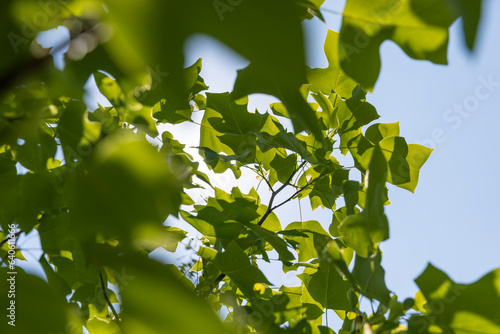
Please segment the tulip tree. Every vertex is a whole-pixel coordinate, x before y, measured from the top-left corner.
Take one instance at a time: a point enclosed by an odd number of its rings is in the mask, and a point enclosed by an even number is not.
[[[380,112],[365,97],[376,85],[381,63],[379,47],[384,40],[394,41],[411,58],[446,64],[449,25],[461,16],[466,45],[473,50],[481,5],[479,0],[347,0],[339,32],[329,30],[324,45],[328,68],[308,68],[305,63],[303,20],[324,20],[323,0],[216,0],[212,1],[50,0],[7,0],[2,2],[2,48],[0,67],[0,207],[1,307],[6,314],[0,323],[1,333],[457,333],[500,333],[500,270],[493,271],[471,285],[458,284],[431,263],[416,280],[419,290],[415,296],[396,296],[385,283],[380,244],[391,236],[385,208],[389,203],[387,183],[414,193],[421,169],[433,150],[404,140],[397,123],[376,123]],[[213,93],[200,75],[203,59],[184,67],[183,43],[196,32],[211,35],[250,61],[247,67],[239,71],[232,92]],[[42,254],[37,265],[45,271],[43,278],[25,271],[15,265],[24,260],[23,247],[16,241],[31,233],[39,238]],[[296,206],[298,200],[309,202],[312,209],[330,212],[329,221],[280,220],[275,209]],[[239,180],[243,171],[251,171],[257,178],[248,192],[237,185],[224,189],[216,187],[215,176],[226,173]],[[47,51],[37,41],[37,33],[54,28],[67,29],[70,38]],[[198,125],[199,141],[194,154],[183,136],[174,136],[165,126]],[[91,108],[84,101],[84,84],[90,79],[110,105]],[[190,256],[182,263],[164,264],[149,255],[160,247],[171,254],[181,248]],[[266,110],[248,110],[248,94],[263,93],[277,98]],[[258,267],[268,261],[275,271],[297,274],[297,285],[276,285],[276,277]],[[51,53],[64,53],[64,68],[54,67]],[[337,158],[350,155],[354,166],[343,166]],[[327,318],[338,317],[341,328],[329,327]],[[199,201],[199,193],[209,194]]]

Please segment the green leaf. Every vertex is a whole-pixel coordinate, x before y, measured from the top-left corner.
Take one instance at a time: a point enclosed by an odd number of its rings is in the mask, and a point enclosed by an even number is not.
[[[96,316],[102,319],[107,318],[111,313],[108,308],[108,304],[104,296],[101,283],[99,278],[90,284],[81,285],[75,289],[74,293],[71,297],[71,301],[76,301],[81,303],[83,310],[89,318]],[[115,293],[111,289],[106,288],[106,293],[111,303],[118,303],[119,301]]]
[[[446,0],[428,1],[401,1],[383,0],[379,1],[361,0],[348,0],[344,9],[342,26],[340,32],[339,52],[341,67],[347,74],[362,85],[366,90],[372,90],[378,77],[381,65],[379,50],[381,44],[386,40],[392,40],[404,50],[407,55],[415,59],[429,60],[438,64],[447,64],[448,29],[455,18],[449,11]]]
[[[136,243],[142,248],[149,252],[150,252],[160,247],[172,253],[176,251],[179,242],[180,242],[186,238],[187,232],[179,228],[175,227],[151,227],[142,229],[135,235]]]
[[[301,11],[303,11],[302,15],[300,15],[306,19],[310,19],[314,17],[318,17],[321,21],[325,22],[325,21],[320,11],[320,8],[322,4],[323,4],[325,0],[294,0],[295,3],[297,3]]]
[[[189,120],[190,121],[193,107],[188,103],[197,96],[198,101],[201,102],[199,92],[209,89],[200,75],[202,64],[202,60],[198,59],[194,64],[174,74],[163,72],[159,65],[155,69],[149,68],[150,76],[150,88],[137,97],[137,100],[144,104],[151,105],[156,107],[153,116],[161,122],[174,124]],[[182,90],[183,96],[181,97],[173,95],[176,90],[175,87],[180,84],[183,84]]]
[[[381,265],[381,253],[379,250],[374,257],[366,258],[356,255],[355,264],[352,273],[353,276],[360,288],[362,292],[366,297],[380,301],[383,305],[388,306],[390,301],[390,292],[386,286],[385,281],[385,272]]]
[[[56,142],[52,136],[44,132],[39,129],[37,138],[33,140],[26,140],[23,145],[17,146],[16,151],[16,157],[17,161],[27,168],[35,172],[42,172],[47,170],[47,164],[49,160],[54,158],[57,148]]]
[[[404,138],[400,137],[387,137],[382,140],[378,144],[381,149],[386,161],[387,161],[388,167],[387,181],[395,185],[398,185],[411,182],[411,176],[409,172],[409,165],[407,161],[408,151],[408,146]]]
[[[333,147],[335,140],[329,137],[325,137],[321,140],[317,140],[314,136],[310,135],[306,136],[302,134],[295,135],[300,140],[304,142],[308,151],[312,156],[307,159],[315,164],[320,165],[330,165],[324,167],[333,168],[332,164],[333,165],[339,166],[337,159],[332,155]]]
[[[11,71],[12,67],[19,63],[19,59],[27,59],[30,55],[30,46],[32,38],[34,38],[40,27],[33,27],[32,31],[28,30],[32,36],[26,36],[22,31],[26,29],[21,18],[26,17],[33,17],[24,15],[29,14],[18,1],[8,0],[1,3],[0,8],[2,15],[2,24],[1,29],[5,37],[0,42],[1,49],[5,51],[0,55],[0,72],[2,76],[9,71]]]
[[[247,111],[248,98],[243,98],[236,101],[231,101],[229,93],[213,94],[208,92],[207,97],[207,108],[215,111],[220,114],[221,117],[209,118],[208,121],[214,129],[221,133],[226,134],[241,136],[260,130],[262,126],[263,116],[257,113],[251,113]]]
[[[57,181],[55,176],[51,174],[46,173],[44,174],[26,174],[20,177],[19,203],[16,204],[16,208],[18,209],[17,222],[22,230],[27,233],[32,230],[35,225],[39,223],[39,214],[43,212],[50,212],[58,208],[61,200]]]
[[[263,84],[262,79],[265,74],[251,64],[243,70],[238,71],[238,76],[233,93],[233,97],[238,97],[247,95],[251,93],[255,93],[260,92],[278,97],[283,102],[283,106],[287,109],[286,113],[281,113],[288,115],[292,123],[295,133],[306,131],[313,134],[319,141],[322,137],[322,133],[314,112],[307,100],[307,91],[305,95],[302,88],[298,87],[292,87],[289,82],[276,85],[275,81]]]
[[[497,310],[500,308],[500,269],[495,270],[486,275],[476,282],[468,285],[455,283],[444,273],[430,264],[429,264],[424,272],[415,280],[421,290],[427,301],[427,309],[430,316],[434,319],[433,323],[441,328],[445,332],[452,332],[458,334],[464,334],[476,332],[487,333],[496,333],[500,332],[500,316]]]
[[[468,48],[471,50],[474,48],[477,32],[480,20],[481,14],[482,0],[448,0],[447,3],[453,13],[457,16],[462,16],[462,23],[465,41]]]
[[[333,261],[329,260],[325,257],[318,254],[320,261],[320,265],[318,270],[306,279],[303,278],[307,276],[301,276],[308,291],[314,300],[320,303],[325,308],[337,310],[350,310],[350,307],[348,295],[350,288],[350,284],[342,278],[337,270]]]
[[[227,169],[231,170],[236,178],[239,178],[241,175],[241,170],[236,165],[232,164],[232,160],[237,160],[241,158],[246,158],[247,154],[243,154],[242,156],[232,155],[228,156],[219,154],[212,150],[206,147],[198,147],[200,155],[204,158],[206,164],[216,173],[224,173]]]
[[[335,93],[343,98],[350,98],[358,84],[341,69],[339,62],[338,48],[339,40],[339,34],[331,30],[328,30],[326,40],[325,39],[324,51],[328,61],[328,67],[323,69],[318,68],[316,69],[308,69],[307,73],[308,81],[311,85],[310,90],[315,93],[321,93],[328,95]]]
[[[367,182],[366,189],[366,200],[365,207],[363,212],[367,214],[370,230],[370,235],[373,242],[376,243],[383,241],[389,238],[389,230],[387,218],[384,213],[385,194],[384,193],[385,184],[387,177],[387,172],[386,161],[382,153],[382,150],[377,147],[375,147],[366,175]]]
[[[9,148],[8,150],[7,145],[6,145],[0,147],[0,175],[16,175],[17,173],[16,162],[14,158],[13,153]]]
[[[387,218],[384,213],[385,191],[384,192],[387,175],[387,163],[381,150],[378,146],[375,145],[366,176],[366,201],[364,210],[359,214],[347,216],[338,228],[346,243],[358,253],[361,257],[367,257],[374,253],[374,245],[389,238],[389,228]]]
[[[342,182],[348,178],[349,170],[338,169],[330,175],[328,175],[321,177],[316,181],[313,182],[313,186],[311,191],[309,194],[312,209],[314,210],[320,206],[323,208],[335,209],[335,202],[338,197],[342,194],[342,188],[341,186]]]
[[[193,216],[189,214],[181,212],[182,217],[189,223],[196,228],[206,236],[216,237],[225,245],[231,241],[246,229],[240,224],[235,222],[230,216],[226,216],[218,204],[214,204],[218,207],[214,206],[212,198],[212,203],[210,203],[206,206],[195,206],[198,210],[197,216]],[[250,208],[249,212],[256,214]]]
[[[351,215],[355,214],[355,207],[358,203],[359,199],[360,184],[356,181],[345,180],[347,181],[344,181],[342,186],[344,195],[345,205],[346,214]]]
[[[222,272],[230,278],[246,296],[251,296],[255,293],[254,288],[255,284],[259,283],[270,284],[262,272],[256,267],[251,265],[247,255],[243,251],[236,243],[234,240],[225,247],[225,252],[219,252],[215,258],[215,262]]]
[[[25,333],[47,333],[51,332],[55,333],[64,332],[68,323],[68,305],[63,295],[53,288],[42,279],[36,276],[25,273],[22,269],[16,268],[17,274],[9,274],[10,270],[7,268],[0,268],[0,272],[3,279],[0,282],[0,290],[4,292],[0,297],[0,302],[4,307],[4,319],[0,323],[0,331],[3,333],[10,333],[14,332]],[[33,295],[44,301],[43,307],[33,302]],[[15,290],[10,293],[10,298],[8,292],[12,290],[11,285],[15,285]],[[12,305],[14,310],[13,312],[7,309]],[[10,313],[14,316],[9,317]]]
[[[298,222],[293,222],[286,226],[285,231],[296,231],[300,232],[306,236],[292,236],[288,235],[286,238],[297,244],[298,262],[308,262],[311,258],[315,258],[317,254],[314,246],[313,235],[311,232],[322,234],[328,236],[328,234],[318,222],[310,220],[312,221]]]
[[[127,332],[134,333],[154,334],[164,332],[167,327],[169,333],[177,334],[189,332],[194,333],[207,333],[212,334],[224,332],[223,326],[217,316],[205,301],[193,294],[192,287],[184,280],[180,280],[179,273],[166,266],[147,258],[132,256],[125,256],[117,259],[108,259],[110,266],[119,272],[125,268],[128,279],[121,290],[121,295],[123,302],[121,315],[123,327]]]
[[[432,150],[420,145],[414,144],[408,145],[403,137],[386,137],[378,142],[387,162],[388,174],[387,181],[400,187],[414,192],[418,182],[419,170],[428,158]],[[355,138],[351,139],[349,149],[353,157],[356,166],[361,172],[365,172],[368,167],[373,151],[373,145],[362,134],[358,134]],[[375,142],[376,140],[372,132],[369,132]]]
[[[367,215],[362,212],[362,213],[354,215],[348,216],[344,219],[338,228],[339,232],[348,246],[354,249],[359,256],[367,257],[374,253],[375,250],[373,241],[371,240],[370,233],[369,225]]]
[[[274,212],[271,212],[267,217],[265,221],[263,222],[261,226],[271,231],[276,232],[281,232],[282,230],[281,224],[277,216]],[[257,210],[259,217],[262,217],[266,212],[268,207],[264,204],[260,204],[258,209]]]
[[[297,156],[293,154],[287,156],[283,158],[277,153],[274,158],[270,163],[270,165],[276,173],[278,180],[279,181],[284,184],[295,171],[297,167]]]
[[[294,255],[287,249],[287,245],[284,240],[279,237],[274,233],[256,224],[242,221],[242,224],[259,235],[262,239],[262,241],[268,242],[277,252],[279,255],[279,259],[283,261],[291,261],[295,260]]]
[[[134,49],[132,52],[141,56],[147,63],[157,65],[165,72],[176,73],[181,70],[184,64],[183,49],[184,42],[194,33],[205,33],[224,43],[250,61],[250,65],[243,70],[239,71],[234,90],[235,99],[255,93],[263,93],[275,95],[282,100],[294,117],[296,133],[308,128],[320,137],[319,127],[310,108],[299,92],[300,86],[306,82],[304,46],[299,7],[296,3],[283,0],[268,2],[263,1],[228,4],[220,1],[195,3],[178,1],[165,3],[151,0],[140,6],[131,1],[107,0],[106,5],[116,24],[116,37],[110,41],[110,47],[124,51],[124,46],[119,43],[125,36]],[[172,87],[176,105],[185,95],[185,84],[180,83]],[[127,59],[130,53],[119,53],[123,65],[133,69],[134,56]],[[255,21],[268,22],[264,25],[255,25]],[[272,49],[280,52],[261,52]]]
[[[48,263],[44,256],[41,256],[39,261],[43,269],[48,281],[49,285],[59,292],[62,296],[66,296],[72,292],[71,287],[63,280],[61,276],[58,275]]]
[[[350,141],[361,133],[361,127],[368,124],[376,119],[380,117],[374,107],[366,101],[366,92],[358,86],[352,97],[345,101],[341,99],[335,94],[330,95],[330,99],[337,108],[337,117],[339,126],[338,130],[340,137],[340,144],[341,152],[345,155],[352,145]]]
[[[321,321],[321,316],[323,312],[321,305],[312,299],[307,291],[303,285],[301,286],[291,287],[281,286],[279,291],[283,292],[283,296],[286,296],[289,300],[286,307],[287,312],[282,316],[283,318],[287,316],[291,318],[290,315],[292,314],[294,315],[293,320],[287,319],[292,323],[298,321],[305,317],[309,320],[317,320]],[[299,311],[296,315],[291,312],[291,310],[297,310]]]
[[[156,127],[156,124],[152,117],[152,108],[147,106],[135,105],[137,106],[129,106],[126,112],[124,119],[125,122],[132,124],[142,130],[150,136],[154,138],[154,137],[158,136],[158,131]]]
[[[222,93],[220,94],[207,94],[207,108],[201,123],[200,134],[200,148],[202,156],[208,159],[212,168],[217,172],[222,172],[230,167],[229,160],[236,160],[244,164],[255,162],[256,150],[256,132],[260,131],[265,124],[269,116],[256,113],[248,113],[247,108],[248,98],[243,98],[236,101],[232,101],[228,93]],[[223,152],[226,156],[219,155]]]
[[[277,147],[287,149],[300,155],[304,159],[309,161],[312,163],[317,163],[316,159],[312,156],[307,149],[307,144],[303,141],[297,138],[293,133],[287,132],[281,124],[274,120],[272,121],[278,130],[276,133],[271,134],[267,132],[261,132],[255,133],[257,136],[257,144],[262,151],[265,152],[272,149]]]
[[[316,233],[314,233],[314,246],[316,251],[320,266],[327,266],[333,264],[338,273],[343,276],[354,286],[356,283],[348,268],[349,263],[352,259],[352,252],[341,243],[338,239],[334,240],[329,236]]]
[[[105,320],[97,317],[93,317],[87,321],[85,326],[89,333],[90,334],[120,334],[122,333],[119,327],[115,321],[109,320]]]
[[[329,233],[334,237],[340,237],[341,235],[338,229],[341,223],[347,216],[347,209],[346,207],[342,207],[341,209],[335,210],[332,216],[332,221],[329,227]],[[361,211],[356,207],[354,207],[354,214],[357,214]]]
[[[408,155],[407,159],[409,166],[410,182],[403,184],[397,185],[400,187],[408,190],[414,192],[416,188],[418,182],[420,169],[429,157],[433,150],[424,146],[416,144],[408,144]]]
[[[350,310],[348,295],[350,287],[349,283],[343,280],[337,272],[332,263],[325,268],[320,268],[316,273],[312,274],[309,281],[306,285],[309,292],[313,298],[317,301],[325,308],[336,310]]]
[[[383,139],[387,137],[397,137],[400,135],[399,122],[393,123],[377,123],[372,125],[366,129],[365,136],[372,144],[377,144]]]
[[[338,121],[336,111],[333,106],[332,101],[328,98],[320,91],[316,94],[311,94],[315,101],[320,105],[321,111],[316,113],[318,118],[322,120],[325,125],[327,129],[338,129]]]
[[[94,72],[94,79],[100,91],[111,103],[117,111],[122,122],[126,122],[134,125],[141,129],[152,137],[156,137],[159,134],[156,128],[156,124],[151,116],[152,112],[152,108],[141,104],[134,100],[131,96],[127,96],[116,80],[115,80],[100,72]]]
[[[97,122],[93,122],[89,121],[86,111],[86,107],[83,103],[75,101],[70,101],[66,104],[57,127],[57,131],[65,157],[66,165],[69,166],[73,166],[91,153],[94,146],[100,138],[101,132],[101,125]]]
[[[160,226],[169,214],[177,214],[180,203],[180,186],[174,175],[170,172],[169,167],[157,150],[145,140],[130,132],[122,131],[112,136],[107,136],[94,151],[92,162],[86,175],[79,176],[71,186],[69,190],[69,209],[74,221],[74,228],[78,236],[82,238],[91,237],[97,232],[102,233],[104,237],[113,237],[122,236],[124,242],[134,237],[134,230],[140,226],[145,228],[149,225]]]

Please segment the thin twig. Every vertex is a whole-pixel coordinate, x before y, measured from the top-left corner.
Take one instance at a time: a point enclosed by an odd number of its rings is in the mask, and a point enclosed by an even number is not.
[[[226,275],[223,273],[221,273],[215,280],[213,284],[214,287],[218,285],[225,277]]]
[[[11,238],[7,238],[3,240],[0,243],[0,247],[2,247],[9,239],[13,239]],[[16,238],[23,232],[21,231],[18,232],[14,234],[14,238]]]
[[[268,207],[265,213],[262,217],[257,224],[261,226],[272,211],[278,207],[289,201],[289,199],[282,203],[274,207],[272,207],[273,202],[276,195],[288,186],[296,173],[304,167],[307,162],[305,159],[294,172],[292,172],[290,176],[282,186],[276,190],[274,190],[270,186],[272,193],[270,200],[268,204]],[[216,287],[226,276],[226,274],[222,273],[213,281],[212,288]],[[309,185],[307,185],[296,192],[297,193],[305,189]]]
[[[121,329],[122,329],[121,325],[121,321],[118,315],[118,314],[112,304],[106,292],[106,289],[104,281],[102,274],[102,269],[99,273],[102,290],[106,301],[112,312],[115,318],[115,321],[120,328]]]
[[[291,196],[287,199],[281,203],[273,207],[272,207],[270,211],[272,211],[280,207],[286,203],[290,201],[301,192],[307,188],[310,184],[309,184],[305,186],[300,188]]]
[[[267,218],[272,212],[274,208],[273,207],[273,203],[276,196],[284,189],[289,185],[294,176],[307,162],[305,159],[300,165],[289,177],[276,191],[273,191],[270,199],[268,205],[268,207],[265,213],[261,218],[257,224],[257,225],[261,226]]]
[[[19,231],[19,232],[15,234],[14,241],[14,248],[16,251],[16,253],[19,249],[17,246],[18,239],[17,238],[22,231]],[[6,260],[10,255],[8,251],[3,258],[1,260],[0,266],[3,262],[8,268],[9,266]],[[6,238],[6,239],[2,241],[0,247],[7,242],[7,241],[12,238]]]
[[[264,174],[262,177],[268,186],[271,192],[273,193],[275,192],[271,185],[270,184],[270,183],[265,176]]]

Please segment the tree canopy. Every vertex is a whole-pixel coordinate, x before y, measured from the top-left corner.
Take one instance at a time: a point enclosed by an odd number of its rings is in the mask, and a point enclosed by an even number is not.
[[[2,35],[0,61],[0,255],[2,259],[0,304],[7,315],[0,323],[1,333],[291,333],[456,333],[500,333],[500,268],[469,285],[456,283],[431,263],[416,280],[420,291],[412,298],[399,298],[386,285],[380,244],[391,236],[384,207],[390,204],[387,183],[414,192],[423,166],[433,150],[421,145],[409,143],[400,134],[399,123],[376,123],[380,113],[365,97],[375,88],[381,65],[380,46],[386,39],[394,42],[411,58],[446,65],[449,26],[461,17],[465,44],[472,52],[482,7],[480,0],[346,0],[340,31],[329,30],[324,45],[328,68],[306,67],[303,20],[323,20],[322,0],[212,0],[208,1],[54,0],[3,0],[0,5]],[[250,65],[239,71],[232,92],[213,93],[200,75],[204,60],[185,66],[184,43],[191,35],[200,33],[212,36],[248,60]],[[16,266],[25,257],[16,240],[31,233],[39,237],[42,253],[39,262],[46,276],[39,277]],[[274,210],[307,200],[312,208],[330,211],[330,221],[280,221]],[[251,170],[258,179],[248,193],[236,185],[230,190],[216,187],[215,176],[226,172],[240,179],[243,170]],[[184,138],[165,130],[165,125],[192,123],[200,128],[196,155],[185,145]],[[277,285],[261,268],[266,261],[284,273],[294,272],[301,282],[296,286]],[[37,40],[38,33],[55,28],[68,30],[69,39],[44,50]],[[179,264],[163,264],[149,255],[159,247],[171,253],[183,246],[189,259]],[[90,79],[110,104],[91,110],[85,102],[85,84]],[[248,95],[261,92],[277,99],[267,110],[248,110]],[[329,327],[326,312],[335,313],[342,322],[341,328]],[[64,53],[64,67],[55,67],[51,55]],[[339,156],[351,156],[354,166],[342,166]]]

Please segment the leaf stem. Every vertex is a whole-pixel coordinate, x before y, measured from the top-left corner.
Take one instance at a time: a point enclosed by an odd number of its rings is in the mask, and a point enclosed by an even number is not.
[[[0,247],[1,247],[10,239],[12,238],[6,238],[0,242]],[[18,237],[22,232],[23,231],[20,231],[16,233],[15,232],[14,237]]]
[[[268,186],[271,192],[273,193],[275,192],[270,184],[270,183],[265,176],[264,174],[262,177]]]
[[[115,321],[122,330],[121,321],[119,317],[118,314],[112,304],[107,294],[105,285],[104,280],[102,274],[102,269],[99,273],[101,285],[104,296],[104,297],[114,316],[115,320]]]
[[[272,211],[278,208],[292,200],[294,197],[304,190],[307,186],[300,188],[291,196],[287,199],[281,203],[273,207],[272,207],[270,211]]]

